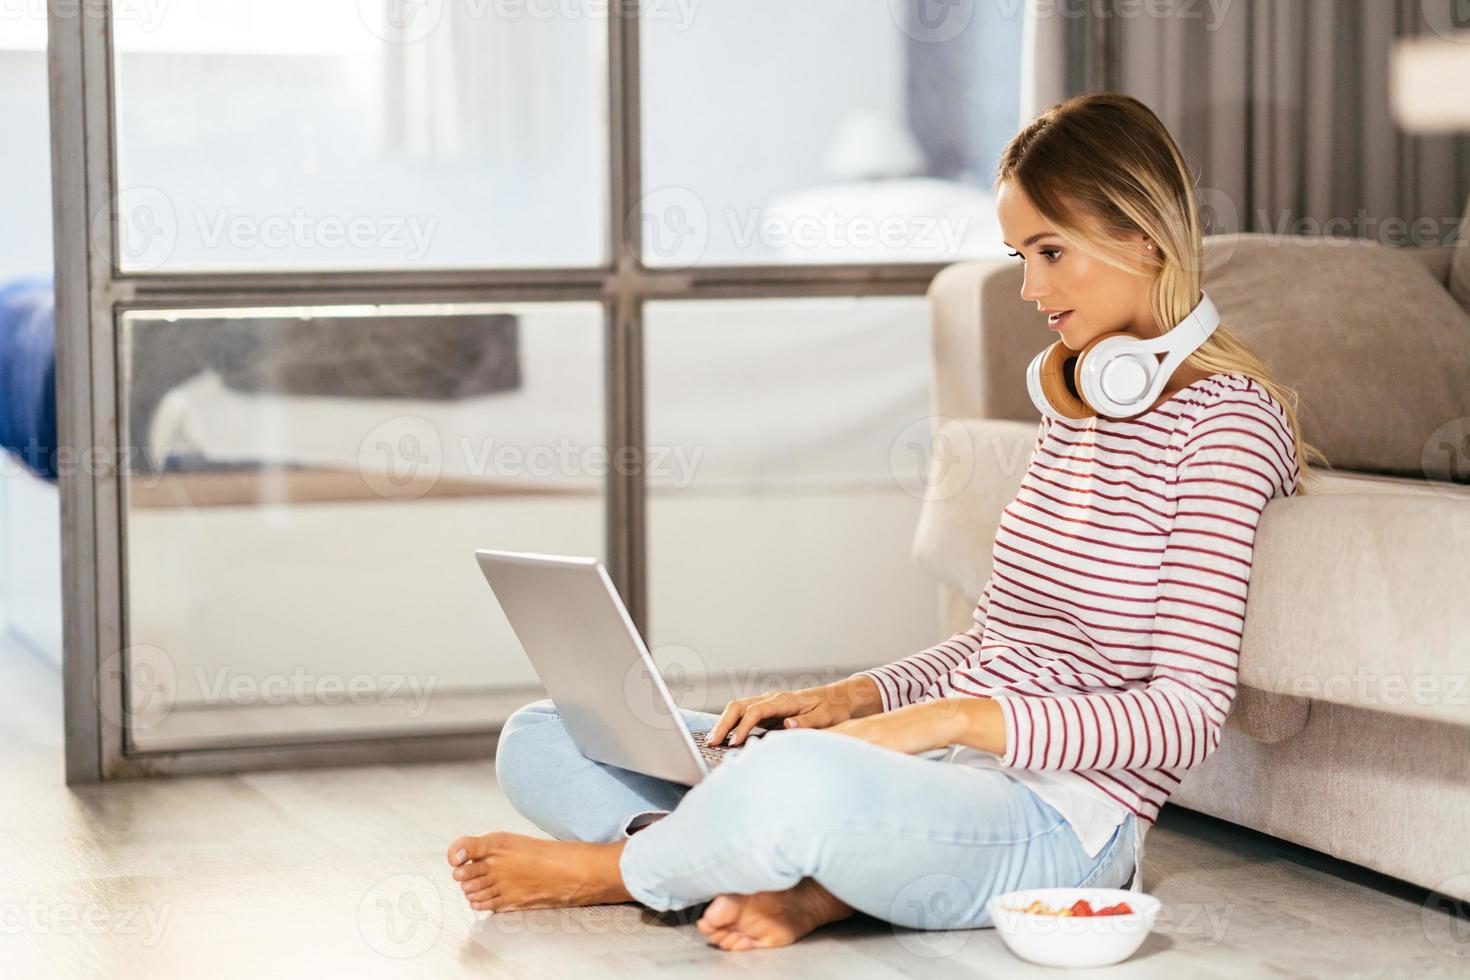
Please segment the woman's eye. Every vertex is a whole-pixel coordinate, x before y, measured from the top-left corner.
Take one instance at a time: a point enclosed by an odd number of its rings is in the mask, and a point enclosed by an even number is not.
[[[1039,253],[1047,258],[1049,262],[1056,263],[1060,254],[1060,249],[1051,248],[1053,249],[1043,249]],[[1020,252],[1012,251],[1007,254],[1011,257],[1019,258],[1024,262],[1025,258]]]

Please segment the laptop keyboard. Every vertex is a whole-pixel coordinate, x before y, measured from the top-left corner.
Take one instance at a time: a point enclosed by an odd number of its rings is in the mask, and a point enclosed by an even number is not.
[[[706,744],[705,737],[709,732],[691,732],[692,736],[696,745],[706,762],[712,767],[723,761],[728,752],[742,748],[752,739],[759,738],[767,730],[753,729],[747,737],[747,742],[738,746],[731,746],[727,744],[712,745]]]

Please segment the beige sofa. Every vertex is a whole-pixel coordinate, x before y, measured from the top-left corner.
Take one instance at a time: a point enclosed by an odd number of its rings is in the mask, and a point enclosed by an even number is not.
[[[1229,325],[1260,351],[1282,382],[1298,389],[1305,437],[1333,460],[1315,494],[1269,503],[1258,531],[1242,651],[1240,689],[1219,750],[1188,776],[1171,801],[1460,898],[1470,894],[1470,612],[1470,423],[1470,247],[1390,248],[1373,243],[1241,235],[1208,239],[1206,287]],[[946,457],[932,468],[914,546],[914,557],[938,580],[945,637],[964,628],[990,573],[990,550],[1002,509],[1017,493],[1040,419],[1022,380],[1029,359],[1052,339],[1033,303],[1021,302],[1019,261],[960,263],[941,272],[930,287],[935,367],[934,409]]]

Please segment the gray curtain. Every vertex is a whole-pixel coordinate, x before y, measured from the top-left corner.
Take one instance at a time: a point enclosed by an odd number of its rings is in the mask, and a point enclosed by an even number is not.
[[[1160,115],[1197,171],[1205,207],[1214,214],[1213,232],[1248,231],[1346,235],[1402,244],[1450,243],[1470,195],[1470,135],[1412,136],[1396,127],[1389,108],[1390,55],[1395,39],[1458,28],[1456,0],[1234,0],[1229,4],[1176,3],[1173,17],[1110,17],[1110,87],[1139,98]]]

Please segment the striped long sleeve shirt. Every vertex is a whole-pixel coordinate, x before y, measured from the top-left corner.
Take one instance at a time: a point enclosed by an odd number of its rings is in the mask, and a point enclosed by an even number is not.
[[[1058,421],[1045,416],[1018,494],[1004,510],[993,547],[993,570],[973,614],[974,626],[905,659],[859,673],[877,681],[885,710],[938,698],[981,697],[996,699],[1002,711],[1007,744],[998,764],[1020,778],[1035,770],[1126,809],[1151,825],[1184,771],[1199,764],[1217,747],[1235,692],[1255,534],[1263,509],[1273,497],[1295,495],[1298,475],[1292,431],[1280,404],[1254,378],[1219,372],[1196,382],[1135,419]]]

